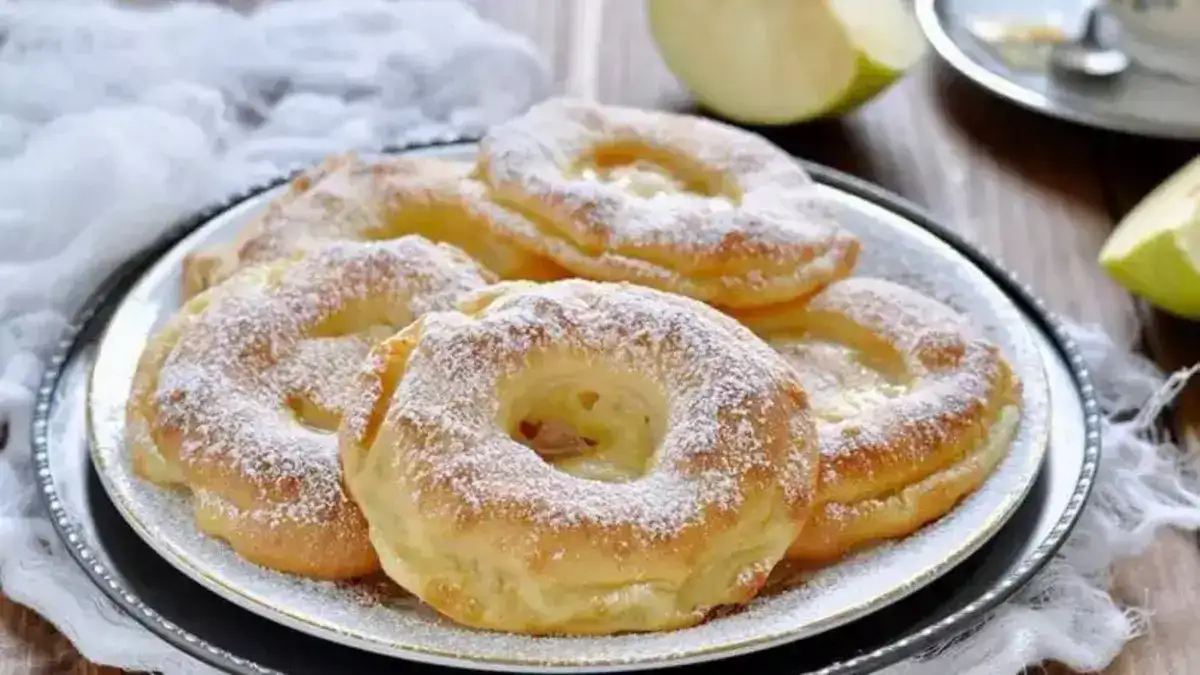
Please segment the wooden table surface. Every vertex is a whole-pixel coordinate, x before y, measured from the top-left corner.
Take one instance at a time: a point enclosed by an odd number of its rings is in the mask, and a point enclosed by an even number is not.
[[[1120,343],[1144,350],[1167,369],[1192,364],[1200,354],[1200,326],[1162,316],[1136,301],[1106,277],[1095,264],[1097,252],[1118,219],[1155,184],[1200,151],[1199,145],[1131,137],[1093,130],[1036,116],[987,95],[931,57],[883,96],[842,120],[763,132],[794,154],[858,175],[910,199],[996,254],[1037,290],[1053,309],[1071,318],[1103,326]],[[568,3],[556,0],[474,1],[484,15],[528,36],[546,53],[558,90],[607,102],[649,107],[687,107],[688,96],[663,65],[648,35],[640,0]],[[1170,675],[1200,672],[1200,552],[1194,535],[1166,531],[1145,555],[1119,565],[1112,586],[1119,596],[1150,607],[1154,612],[1148,634],[1134,641],[1105,673],[1112,675]],[[0,675],[31,673],[116,673],[87,662],[43,620],[0,597]],[[1200,448],[1200,387],[1188,389],[1175,411],[1174,427],[1188,453]]]

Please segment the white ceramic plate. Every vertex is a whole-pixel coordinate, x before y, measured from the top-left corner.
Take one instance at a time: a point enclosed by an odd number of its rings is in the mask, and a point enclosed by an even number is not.
[[[1023,415],[1010,453],[985,484],[946,517],[903,541],[876,547],[820,572],[802,587],[754,602],[747,610],[687,630],[596,638],[537,638],[461,628],[412,602],[381,604],[347,586],[298,579],[248,564],[220,542],[200,534],[193,524],[187,499],[134,477],[124,443],[124,407],[137,359],[149,335],[179,307],[180,261],[189,252],[229,239],[282,188],[262,192],[215,217],[154,263],[118,306],[97,351],[88,400],[93,462],[114,504],[137,533],[173,566],[219,595],[251,611],[310,634],[361,649],[431,663],[494,670],[624,670],[684,664],[746,653],[807,637],[848,622],[901,599],[946,573],[996,534],[1023,499],[1037,475],[1048,444],[1049,399],[1042,358],[1024,316],[1003,291],[947,243],[896,214],[859,197],[823,185],[847,226],[863,239],[864,250],[858,273],[890,278],[911,285],[969,314],[1004,351],[1023,382]],[[459,144],[436,152],[469,157],[474,146]]]

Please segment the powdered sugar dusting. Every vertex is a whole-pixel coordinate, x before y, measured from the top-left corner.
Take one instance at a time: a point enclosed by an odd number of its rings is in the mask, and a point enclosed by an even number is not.
[[[431,158],[393,157],[367,162],[351,153],[332,157],[293,180],[286,195],[272,203],[245,235],[240,255],[243,262],[269,261],[305,247],[338,240],[368,240],[389,233],[387,220],[397,207],[428,208],[432,196],[455,186],[465,177],[471,165],[465,163],[444,161]]]
[[[382,384],[377,377],[361,377],[365,374],[380,372],[385,366],[384,360],[378,353],[371,351],[360,361],[358,371],[360,376],[355,378],[352,390],[347,392],[346,406],[343,410],[343,419],[342,426],[352,438],[360,439],[364,437],[374,404],[383,394]]]
[[[844,345],[813,338],[799,340],[786,337],[767,340],[795,369],[802,383],[816,417],[821,420],[836,421],[854,416],[893,397],[902,395],[909,390],[907,383],[897,382],[882,372],[863,363],[857,351]]]
[[[853,257],[858,245],[840,227],[808,175],[787,154],[756,134],[701,118],[557,99],[538,104],[520,117],[493,127],[480,145],[486,177],[500,199],[536,214],[560,237],[589,252],[600,250],[661,265],[688,274],[793,275],[796,267],[829,257]],[[646,197],[627,180],[603,181],[588,166],[596,152],[619,147],[622,156],[642,147],[641,154],[683,157],[678,163],[703,176],[705,194],[656,188]]]
[[[982,411],[995,392],[995,386],[1005,367],[991,345],[977,338],[963,317],[947,307],[902,286],[876,279],[856,278],[832,286],[814,299],[809,308],[811,312],[840,314],[874,334],[895,352],[903,365],[902,378],[911,384],[905,395],[887,399],[856,418],[838,421],[822,433],[822,455],[832,457],[872,445],[887,444],[917,452],[939,440],[945,429],[939,421],[967,416],[973,411]],[[887,441],[915,434],[929,442],[906,444]]]
[[[337,468],[335,437],[330,432],[345,407],[346,386],[372,345],[425,311],[450,308],[457,297],[486,283],[478,268],[455,251],[412,237],[376,244],[332,246],[285,266],[250,269],[211,292],[206,308],[192,319],[160,371],[155,399],[159,415],[157,424],[182,431],[181,462],[192,465],[226,465],[257,489],[284,490],[290,499],[269,511],[296,519],[317,518],[345,500]],[[305,424],[297,402],[317,409],[321,417],[333,418],[333,424]],[[367,311],[367,302],[383,309],[383,313],[348,316],[348,307]]]
[[[572,281],[528,287],[501,297],[476,316],[440,314],[428,316],[383,424],[418,430],[405,454],[406,478],[426,490],[451,490],[457,497],[452,508],[465,509],[471,518],[509,514],[552,528],[634,525],[634,533],[653,539],[669,537],[703,522],[710,509],[726,511],[738,508],[746,497],[744,478],[752,469],[775,477],[780,486],[792,452],[791,429],[767,421],[765,415],[772,410],[796,383],[781,360],[740,326],[698,303],[644,288]],[[564,352],[618,371],[641,372],[665,391],[670,411],[652,471],[635,482],[611,483],[582,479],[554,469],[528,448],[510,438],[496,423],[499,405],[495,393],[507,379],[545,355]],[[435,500],[421,506],[423,512],[446,504]],[[376,401],[366,400],[357,410],[373,409]]]
[[[378,604],[351,586],[310,582],[257,567],[236,556],[226,545],[196,532],[187,499],[136,479],[124,451],[124,398],[144,333],[141,316],[148,310],[164,316],[175,311],[174,292],[179,287],[178,258],[167,257],[148,277],[142,296],[160,303],[150,306],[126,305],[115,317],[101,354],[104,387],[94,402],[97,466],[104,474],[114,500],[142,519],[152,544],[172,562],[218,593],[260,614],[285,619],[309,633],[365,649],[415,659],[439,658],[460,665],[533,670],[541,666],[661,666],[687,659],[714,657],[776,641],[811,636],[894,601],[939,576],[982,543],[1016,505],[1035,476],[1042,456],[1048,409],[1041,371],[1041,354],[1024,329],[1024,316],[979,272],[937,239],[894,215],[851,196],[823,188],[843,223],[864,241],[865,253],[858,272],[902,282],[967,314],[974,326],[1001,348],[1023,382],[1021,423],[1011,451],[980,489],[946,517],[902,541],[876,547],[807,576],[805,584],[755,601],[745,610],[686,630],[595,638],[538,638],[464,629],[434,616],[429,610],[404,602]],[[237,231],[245,222],[228,219],[211,224],[208,231]]]
[[[860,277],[837,282],[813,298],[789,329],[773,341],[798,364],[802,380],[816,383],[814,404],[821,424],[821,485],[830,499],[838,500],[861,492],[844,486],[860,483],[880,466],[916,466],[976,426],[994,423],[988,416],[1006,402],[1009,395],[1008,368],[992,345],[978,337],[961,314],[904,286],[883,280]],[[891,370],[889,379],[857,362],[851,345],[836,346],[818,342],[832,326],[856,326],[855,330],[843,328],[845,340],[864,333],[875,350],[874,357]]]
[[[959,371],[923,374],[920,383],[904,395],[882,401],[865,411],[859,416],[836,422],[822,429],[822,456],[831,458],[869,446],[881,447],[886,444],[919,452],[922,447],[936,442],[943,426],[938,420],[966,416],[972,411],[981,411],[992,392],[991,382],[998,373],[998,365],[994,359],[987,359],[984,352],[979,352],[971,365],[977,368],[976,372]],[[928,443],[898,444],[893,440],[919,433]]]

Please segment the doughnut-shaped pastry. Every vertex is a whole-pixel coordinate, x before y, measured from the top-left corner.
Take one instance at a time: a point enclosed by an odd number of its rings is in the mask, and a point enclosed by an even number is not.
[[[966,495],[976,490],[1007,453],[1019,419],[1019,382],[995,346],[974,334],[963,315],[907,287],[879,279],[853,278],[834,283],[806,303],[740,315],[742,321],[789,359],[800,374],[817,420],[821,466],[816,509],[789,551],[789,559],[822,565],[867,544],[905,536],[945,514]]]
[[[497,200],[528,217],[502,221],[527,248],[552,259],[579,276],[604,281],[627,281],[685,295],[722,307],[741,308],[775,304],[811,294],[832,281],[850,274],[857,257],[859,241],[839,227],[818,195],[814,183],[794,159],[757,134],[696,117],[557,99],[536,105],[524,115],[493,127],[481,142],[478,172]]]
[[[272,201],[264,212],[242,230],[232,244],[193,254],[185,260],[184,289],[186,298],[226,278],[242,265],[266,262],[336,241],[372,241],[414,234],[458,247],[502,278],[544,280],[566,277],[568,273],[549,260],[511,242],[510,227],[497,225],[497,220],[514,217],[488,199],[485,186],[467,177],[472,165],[432,157],[390,156],[366,162],[354,154],[339,154],[296,176],[282,195]]]
[[[816,472],[816,441],[804,394],[787,363],[736,322],[697,301],[638,286],[570,280],[547,284],[507,283],[485,290],[460,305],[461,313],[431,313],[376,348],[357,386],[361,394],[341,430],[343,470],[348,489],[365,514],[386,574],[440,612],[467,626],[533,634],[592,634],[669,629],[698,623],[715,608],[751,600],[794,538],[808,510]]]
[[[335,433],[346,403],[346,389],[372,346],[425,312],[451,308],[462,293],[484,287],[491,278],[459,250],[414,236],[370,244],[337,244],[263,265],[245,268],[220,285],[193,298],[152,337],[139,362],[127,411],[127,427],[135,472],[152,482],[189,489],[199,529],[228,542],[239,555],[266,568],[321,579],[353,578],[379,569],[368,539],[364,520],[341,486]]]

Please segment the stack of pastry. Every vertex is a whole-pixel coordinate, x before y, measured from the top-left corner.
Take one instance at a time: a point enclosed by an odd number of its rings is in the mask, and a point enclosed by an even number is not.
[[[840,226],[806,173],[790,156],[755,134],[694,117],[553,99],[489,131],[472,163],[428,157],[334,157],[300,176],[226,247],[194,254],[184,264],[186,304],[155,336],[142,356],[127,412],[132,460],[140,476],[190,492],[198,526],[255,563],[283,572],[323,579],[352,579],[378,570],[446,616],[467,626],[535,634],[600,634],[681,628],[754,598],[780,561],[826,565],[872,542],[905,536],[942,515],[982,483],[1006,452],[1018,415],[1019,384],[1000,352],[955,311],[909,288],[881,279],[851,277],[861,244]]]

